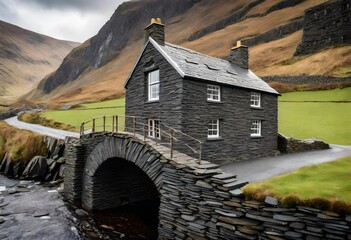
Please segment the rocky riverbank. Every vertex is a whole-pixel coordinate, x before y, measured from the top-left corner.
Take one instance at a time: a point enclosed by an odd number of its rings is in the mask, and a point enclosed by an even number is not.
[[[0,239],[51,239],[55,240],[62,239],[82,239],[79,235],[77,228],[75,226],[76,219],[71,214],[65,204],[59,191],[58,186],[46,186],[42,185],[38,182],[30,181],[20,181],[9,179],[1,175],[0,176]]]

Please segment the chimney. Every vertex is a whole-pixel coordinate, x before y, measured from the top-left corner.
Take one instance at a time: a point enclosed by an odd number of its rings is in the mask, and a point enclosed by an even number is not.
[[[160,18],[154,19],[156,18],[152,18],[151,21],[150,25],[148,25],[145,29],[145,42],[147,42],[150,36],[151,37],[159,44],[162,45],[164,45],[165,41],[165,37],[164,26],[162,23]]]
[[[244,69],[248,69],[249,67],[249,62],[248,47],[243,45],[241,45],[241,41],[237,41],[237,45],[231,49],[229,56],[229,61],[236,64],[242,68]]]

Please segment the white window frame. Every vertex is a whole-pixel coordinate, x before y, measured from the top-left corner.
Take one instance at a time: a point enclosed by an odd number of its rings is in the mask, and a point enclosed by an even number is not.
[[[216,85],[213,85],[209,84],[207,86],[207,100],[209,101],[220,102],[221,100],[221,90],[220,86]]]
[[[150,138],[161,139],[160,128],[160,121],[157,119],[148,119],[148,135]]]
[[[262,121],[260,120],[253,120],[252,122],[251,120],[251,125],[250,129],[251,133],[251,137],[261,137],[262,135]]]
[[[219,138],[220,136],[220,123],[219,119],[210,119],[208,122],[208,139],[210,139]]]
[[[250,99],[250,106],[253,107],[260,108],[261,106],[261,93],[259,92],[251,92]]]
[[[148,73],[148,101],[158,101],[159,99],[160,87],[159,74],[159,70],[155,70]],[[157,90],[155,92],[155,95],[153,95],[153,90]]]

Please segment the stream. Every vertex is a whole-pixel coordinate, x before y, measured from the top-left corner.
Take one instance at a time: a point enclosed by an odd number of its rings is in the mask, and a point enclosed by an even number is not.
[[[155,206],[151,203],[147,203],[99,212],[93,214],[89,214],[83,210],[76,207],[65,202],[60,192],[62,190],[59,184],[51,185],[50,184],[31,181],[21,181],[8,178],[0,174],[0,239],[12,240],[27,239],[63,240],[98,239],[153,239],[157,238],[157,216],[153,216],[147,210],[159,206]]]

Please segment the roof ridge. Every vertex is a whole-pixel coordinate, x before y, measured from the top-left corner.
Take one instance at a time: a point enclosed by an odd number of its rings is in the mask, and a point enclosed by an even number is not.
[[[230,61],[223,59],[215,57],[202,53],[198,52],[188,48],[186,48],[182,46],[173,44],[166,42],[165,43],[165,44],[170,46],[173,47],[182,49],[187,51],[193,53],[197,54],[201,56],[211,58],[217,60],[217,61],[228,62],[230,63]]]

